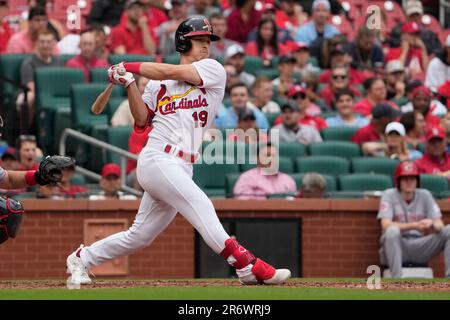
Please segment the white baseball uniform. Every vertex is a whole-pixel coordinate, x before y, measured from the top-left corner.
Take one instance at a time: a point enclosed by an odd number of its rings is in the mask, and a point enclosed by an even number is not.
[[[171,80],[157,81],[150,80],[142,97],[147,106],[154,115],[147,145],[140,153],[137,166],[137,177],[140,184],[145,191],[135,221],[129,230],[112,235],[85,248],[79,253],[84,265],[89,268],[105,261],[129,254],[151,243],[169,224],[179,211],[189,221],[202,236],[206,243],[218,254],[225,248],[225,241],[230,238],[221,225],[211,201],[199,187],[192,180],[193,168],[192,164],[175,155],[181,151],[185,153],[196,153],[201,146],[203,133],[211,126],[223,99],[226,79],[226,74],[222,65],[211,58],[192,63],[202,79],[201,85],[195,86],[183,82]]]

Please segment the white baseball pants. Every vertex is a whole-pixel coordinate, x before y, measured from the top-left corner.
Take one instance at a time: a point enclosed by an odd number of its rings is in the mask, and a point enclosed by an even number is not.
[[[96,242],[88,247],[83,248],[80,253],[83,264],[88,268],[98,265],[106,261],[130,254],[150,244],[170,223],[179,211],[201,235],[209,247],[218,254],[224,249],[226,240],[230,237],[225,231],[218,218],[212,203],[203,191],[192,180],[193,169],[192,165],[175,156],[151,147],[145,147],[140,154],[137,167],[137,177],[140,184],[145,191],[136,217],[132,226],[126,231],[117,233]]]

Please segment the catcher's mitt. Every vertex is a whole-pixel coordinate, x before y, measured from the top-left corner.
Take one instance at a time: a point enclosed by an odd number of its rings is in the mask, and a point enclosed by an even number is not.
[[[36,172],[35,177],[37,182],[41,185],[45,185],[45,184],[61,182],[63,174],[62,170],[75,166],[75,160],[69,157],[63,156],[55,155],[53,156],[48,156],[43,160],[41,162],[39,168]]]

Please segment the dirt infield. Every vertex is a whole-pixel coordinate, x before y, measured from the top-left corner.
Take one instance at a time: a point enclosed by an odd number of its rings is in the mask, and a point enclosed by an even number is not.
[[[95,281],[90,285],[82,285],[83,289],[98,289],[121,288],[144,287],[207,287],[230,286],[238,287],[242,285],[236,280],[140,280],[106,280],[100,279]],[[434,281],[422,281],[418,280],[410,281],[405,280],[401,281],[381,281],[381,290],[398,291],[431,291],[450,292],[450,282]],[[366,281],[335,281],[319,280],[321,281],[298,279],[292,279],[282,287],[293,288],[330,288],[353,289],[367,289]],[[66,288],[66,282],[61,280],[36,281],[16,280],[10,281],[2,280],[0,283],[0,290],[15,289],[61,289]]]

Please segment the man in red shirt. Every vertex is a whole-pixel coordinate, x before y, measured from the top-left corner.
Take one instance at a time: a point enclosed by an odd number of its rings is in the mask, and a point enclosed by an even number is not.
[[[441,121],[439,117],[433,115],[433,109],[437,106],[433,105],[432,107],[432,101],[433,95],[431,91],[426,86],[420,85],[422,86],[417,87],[413,90],[411,94],[412,98],[412,102],[414,110],[421,112],[423,115],[427,124],[427,127],[439,126]]]
[[[112,50],[114,54],[135,54],[152,55],[155,53],[156,49],[155,43],[150,33],[146,16],[144,15],[143,6],[138,0],[128,0],[125,5],[125,13],[127,17],[126,21],[113,28],[110,36]]]
[[[354,105],[354,112],[358,113],[366,117],[370,116],[373,107],[378,104],[382,103],[386,103],[398,110],[398,106],[391,102],[386,100],[387,96],[387,90],[385,80],[381,78],[376,77],[372,77],[364,80],[364,88],[367,96]]]
[[[235,7],[231,12],[227,19],[227,24],[228,28],[226,38],[245,44],[247,40],[247,37],[253,28],[257,27],[260,19],[261,13],[254,8],[256,0],[236,0]]]
[[[330,84],[324,88],[319,92],[319,96],[323,99],[329,109],[335,109],[335,94],[341,89],[347,88],[351,90],[356,97],[362,96],[358,89],[357,89],[351,85],[349,79],[348,70],[344,67],[336,67],[332,69],[332,78]]]
[[[450,177],[450,156],[448,152],[446,152],[446,136],[444,130],[440,126],[436,126],[428,129],[426,135],[426,151],[422,158],[418,159],[416,163],[419,168],[420,173],[436,175]]]
[[[39,164],[37,161],[38,154],[38,150],[36,141],[36,137],[32,135],[21,135],[18,140],[19,160],[20,162],[17,170],[20,171],[36,170],[39,168]]]
[[[400,60],[403,64],[409,70],[411,78],[415,79],[424,80],[426,71],[428,64],[428,56],[426,47],[420,36],[420,27],[418,23],[411,21],[403,25],[401,29],[401,48],[391,48],[388,53],[385,59],[385,63],[391,60]]]
[[[66,62],[66,66],[68,67],[81,69],[83,71],[85,82],[90,82],[90,76],[89,71],[93,68],[106,68],[109,66],[107,60],[97,58],[95,52],[95,46],[96,46],[94,33],[89,30],[82,32],[80,36],[80,41],[79,45],[80,49],[80,54],[71,59]]]
[[[12,34],[7,21],[3,21],[6,16],[8,13],[8,1],[6,0],[0,0],[0,54],[1,54],[6,52],[7,45],[10,38]]]
[[[394,119],[400,115],[400,111],[391,107],[388,103],[380,103],[375,106],[372,110],[372,119],[370,123],[366,126],[361,128],[356,131],[352,138],[352,142],[359,144],[361,146],[367,142],[375,142],[382,141],[384,136],[385,129],[388,123],[392,122]]]

